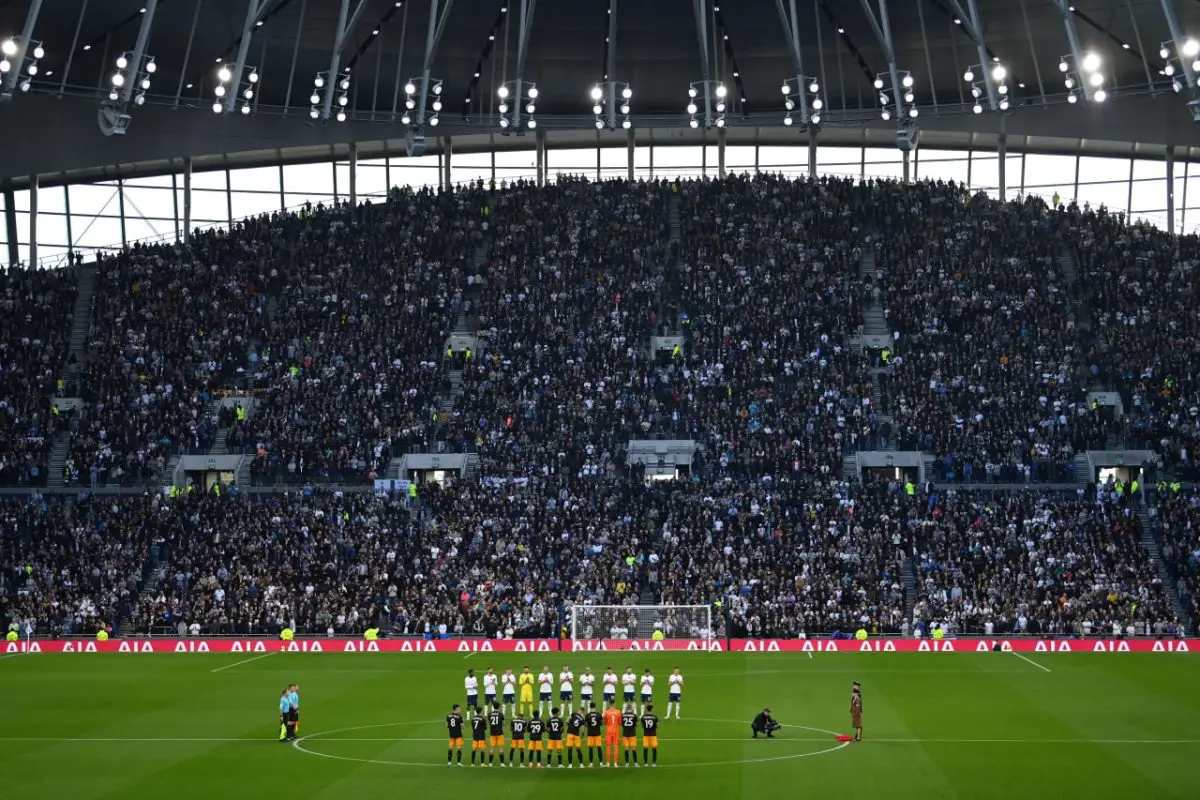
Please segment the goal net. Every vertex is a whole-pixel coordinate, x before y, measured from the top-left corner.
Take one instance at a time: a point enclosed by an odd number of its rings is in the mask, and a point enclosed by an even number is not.
[[[573,605],[570,610],[570,632],[572,640],[609,639],[651,640],[660,632],[663,639],[709,640],[720,636],[721,632],[715,630],[711,605],[627,605],[613,606],[591,605]]]

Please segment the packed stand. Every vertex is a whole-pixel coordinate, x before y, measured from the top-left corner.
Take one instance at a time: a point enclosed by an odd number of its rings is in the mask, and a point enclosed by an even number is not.
[[[0,384],[0,487],[44,486],[48,477],[49,453],[62,420],[54,413],[51,398],[59,392],[58,378],[66,363],[77,280],[72,270],[26,270],[18,268],[0,272],[0,368],[3,372]]]
[[[893,417],[900,449],[919,449],[936,455],[939,480],[986,481],[1069,481],[1075,452],[1105,445],[1106,419],[1088,407],[1087,386],[1073,312],[1058,263],[1068,219],[1035,198],[1005,204],[971,198],[963,184],[923,182],[914,184],[876,183],[875,201],[886,211],[873,234],[884,311],[895,339],[882,383],[886,411]]]
[[[1090,372],[1098,387],[1120,392],[1126,414],[1120,437],[1122,445],[1135,448],[1148,447],[1160,451],[1166,466],[1192,479],[1200,476],[1196,454],[1200,441],[1200,377],[1196,376],[1195,364],[1200,336],[1200,237],[1174,236],[1145,224],[1128,225],[1122,216],[1071,207],[1075,255],[1082,277],[1082,299],[1091,316],[1087,353]]]
[[[868,446],[874,436],[870,385],[862,355],[847,342],[861,319],[864,287],[858,276],[860,245],[859,213],[872,206],[871,188],[849,180],[826,178],[812,182],[763,175],[682,184],[680,191],[681,244],[679,269],[686,338],[685,351],[660,374],[661,392],[669,398],[669,410],[685,419],[692,437],[706,446],[708,460],[723,474],[767,475],[790,471],[840,475],[844,453]]]
[[[440,434],[439,401],[448,389],[443,345],[460,310],[474,252],[482,233],[483,190],[478,186],[448,192],[395,190],[386,204],[336,208],[293,221],[279,245],[299,267],[306,279],[283,282],[278,297],[279,310],[271,324],[269,354],[258,365],[255,384],[262,389],[252,414],[232,437],[241,450],[255,454],[250,471],[256,484],[321,480],[356,483],[384,474],[391,458],[412,446],[429,447]]]
[[[1163,558],[1176,581],[1178,598],[1185,614],[1191,615],[1193,622],[1200,621],[1200,491],[1194,488],[1190,491],[1183,491],[1179,485],[1173,484],[1169,487],[1162,487],[1156,496],[1157,535]]]
[[[928,495],[924,506],[906,522],[916,543],[913,556],[918,583],[914,616],[928,625],[939,624],[945,632],[962,634],[1127,635],[1162,635],[1180,630],[1156,570],[1140,540],[1141,527],[1132,502],[1103,487],[1096,495],[1023,492],[984,494],[951,490],[943,495]]]
[[[102,629],[113,628],[132,614],[158,535],[177,526],[190,526],[183,504],[169,504],[157,496],[98,497],[54,495],[34,495],[0,500],[0,624],[21,636],[93,635]]]
[[[273,247],[277,231],[293,219],[283,214],[240,222],[228,231],[195,232],[190,245],[138,246],[99,260],[87,357],[81,393],[86,405],[71,420],[71,442],[66,469],[68,483],[137,484],[158,481],[172,455],[208,453],[218,427],[211,394],[243,370],[249,353],[266,337],[266,278],[276,254]]]
[[[479,330],[480,347],[463,365],[461,392],[454,402],[453,419],[459,446],[477,446],[491,472],[521,475],[529,464],[581,456],[596,471],[602,454],[611,454],[617,445],[670,424],[671,411],[664,402],[660,373],[649,353],[649,337],[664,324],[666,269],[668,261],[667,189],[664,183],[593,182],[568,177],[542,189],[524,181],[491,194],[487,261],[472,279],[470,314]]]

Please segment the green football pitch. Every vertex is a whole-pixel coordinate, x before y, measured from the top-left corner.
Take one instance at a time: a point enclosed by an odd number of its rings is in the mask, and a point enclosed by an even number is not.
[[[507,797],[635,798],[827,797],[952,798],[1192,798],[1200,796],[1200,660],[1191,655],[962,653],[956,654],[558,654],[277,654],[264,655],[21,655],[0,658],[0,752],[4,753],[0,796],[15,798],[246,798]],[[665,677],[678,665],[686,680],[682,718],[661,723],[659,769],[447,769],[444,715],[462,698],[465,669],[560,668],[565,661],[576,672],[651,668],[657,676],[657,710],[665,712]],[[301,738],[292,745],[276,742],[279,690],[290,681],[301,683]],[[865,742],[839,745],[833,734],[847,732],[850,683],[863,683]],[[750,740],[748,719],[766,705],[785,726],[778,738]]]

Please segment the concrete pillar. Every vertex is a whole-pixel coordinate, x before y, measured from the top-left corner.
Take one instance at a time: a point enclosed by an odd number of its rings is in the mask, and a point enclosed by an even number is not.
[[[535,136],[536,159],[537,173],[537,185],[540,187],[547,185],[546,137],[544,130],[538,129]]]
[[[29,244],[29,266],[32,267],[38,263],[38,212],[39,190],[39,180],[37,175],[29,175],[29,182]]]
[[[717,132],[718,166],[718,174],[722,179],[726,176],[726,128],[719,128]]]
[[[907,184],[910,182],[911,170],[911,151],[909,150],[902,151],[903,173],[903,182]]]
[[[448,191],[452,185],[452,175],[451,171],[452,155],[452,137],[448,136],[442,138],[442,159],[441,157],[442,169],[441,184],[444,191]]]
[[[1175,227],[1175,145],[1169,145],[1166,149],[1166,228],[1176,234]]]
[[[10,267],[16,267],[19,259],[18,237],[15,204],[15,193],[11,187],[4,188],[6,236],[8,251],[8,258]]]
[[[629,129],[627,133],[627,177],[630,182],[633,182],[635,178],[635,136],[633,130]]]
[[[190,244],[192,231],[192,173],[193,163],[191,158],[185,158],[183,164],[183,191],[184,195],[183,226],[183,240],[185,244]]]
[[[999,200],[1003,203],[1007,198],[1006,162],[1007,150],[1007,134],[1001,133],[998,137],[997,149],[998,163]]]
[[[359,148],[356,142],[350,143],[349,162],[349,194],[350,202],[352,207],[357,207],[358,203],[357,190],[357,178],[358,158]]]
[[[808,135],[807,152],[808,175],[810,179],[815,179],[817,174],[817,160],[818,134],[816,130],[810,130]]]

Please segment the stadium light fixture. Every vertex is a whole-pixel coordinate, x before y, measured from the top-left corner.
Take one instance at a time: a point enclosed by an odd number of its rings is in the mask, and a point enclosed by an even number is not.
[[[1059,69],[1063,76],[1063,86],[1068,91],[1068,103],[1076,104],[1081,97],[1088,102],[1103,103],[1108,99],[1108,92],[1105,87],[1107,79],[1103,71],[1103,58],[1093,51],[1088,51],[1081,54],[1077,61],[1071,54],[1060,57]]]
[[[785,79],[781,86],[786,114],[783,123],[788,126],[793,125],[793,112],[798,112],[798,121],[805,126],[812,126],[820,123],[820,112],[823,108],[823,102],[819,95],[820,83],[814,78],[802,75],[794,78]]]

